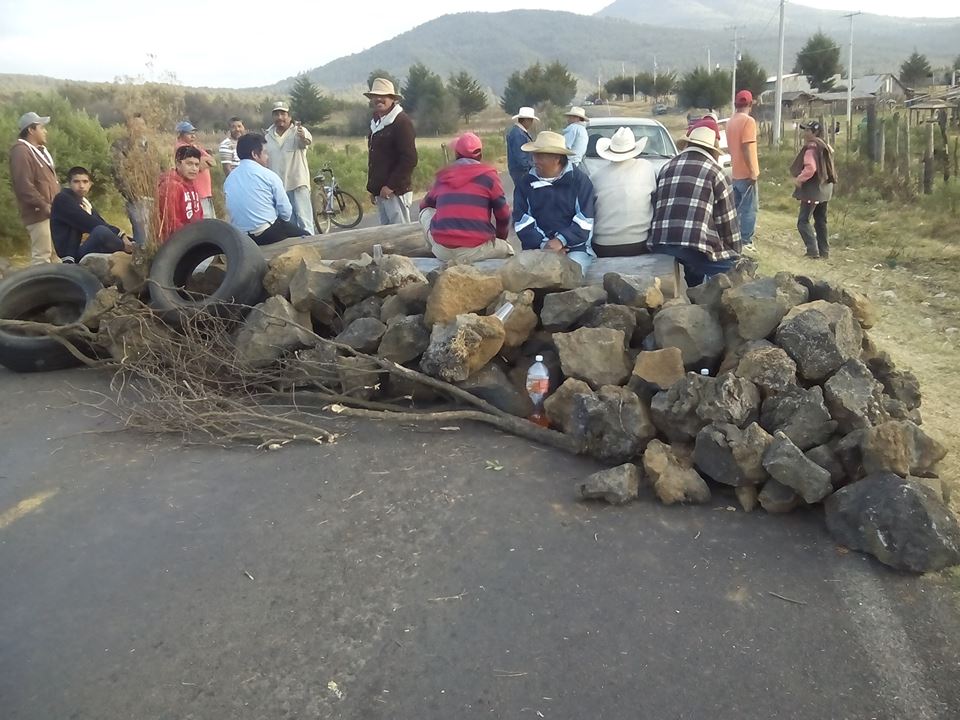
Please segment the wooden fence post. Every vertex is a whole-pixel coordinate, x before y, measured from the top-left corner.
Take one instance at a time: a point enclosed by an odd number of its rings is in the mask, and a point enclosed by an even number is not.
[[[879,170],[883,173],[885,166],[885,153],[886,131],[886,118],[881,118],[879,122],[879,135],[878,154]]]
[[[923,194],[932,194],[933,190],[934,160],[934,123],[928,123],[928,135],[923,158],[922,180],[923,190]]]
[[[910,111],[908,110],[907,112],[905,128],[905,152],[904,175],[905,179],[909,185],[911,174],[911,142]]]

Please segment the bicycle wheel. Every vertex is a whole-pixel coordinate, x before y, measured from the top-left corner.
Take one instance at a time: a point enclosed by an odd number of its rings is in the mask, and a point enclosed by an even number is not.
[[[330,232],[331,228],[331,214],[326,212],[326,195],[321,189],[314,193],[313,203],[316,229],[319,234],[325,234]]]
[[[356,227],[361,221],[363,217],[363,210],[358,200],[348,193],[339,189],[334,192],[333,205],[333,214],[328,216],[334,225],[340,228],[347,229]]]

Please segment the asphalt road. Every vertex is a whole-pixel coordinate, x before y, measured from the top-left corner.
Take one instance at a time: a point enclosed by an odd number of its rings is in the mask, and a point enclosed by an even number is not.
[[[960,717],[958,592],[955,578],[905,576],[833,545],[816,510],[781,516],[741,512],[730,494],[718,491],[709,507],[664,507],[648,499],[619,509],[575,500],[574,484],[598,466],[483,428],[463,426],[460,432],[353,421],[334,446],[293,446],[277,452],[181,446],[176,438],[125,432],[64,396],[75,388],[106,389],[106,377],[88,369],[22,377],[0,371],[0,716],[5,720],[172,718],[182,719],[287,718],[402,719],[496,718],[617,719],[629,718],[944,719]]]

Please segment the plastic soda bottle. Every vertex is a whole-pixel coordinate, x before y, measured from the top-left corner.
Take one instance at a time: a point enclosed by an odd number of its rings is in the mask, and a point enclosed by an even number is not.
[[[508,301],[503,304],[493,315],[501,321],[501,323],[505,323],[507,319],[513,311],[514,307],[512,303]]]
[[[381,260],[383,256],[383,249],[381,244],[375,244],[373,247],[373,259],[375,263]]]
[[[549,423],[544,411],[544,402],[549,390],[549,372],[543,361],[543,355],[537,355],[527,374],[526,387],[528,394],[533,404],[533,412],[528,419],[532,422],[547,428]]]

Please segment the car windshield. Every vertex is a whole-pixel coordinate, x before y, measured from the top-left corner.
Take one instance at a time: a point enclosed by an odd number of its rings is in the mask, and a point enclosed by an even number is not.
[[[635,125],[629,127],[638,141],[645,136],[648,140],[642,155],[665,156],[672,157],[676,152],[667,134],[662,127],[655,125]],[[611,138],[620,126],[589,126],[588,131],[589,140],[587,149],[586,157],[595,158],[599,157],[596,151],[597,141],[601,138]]]

